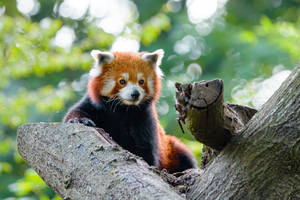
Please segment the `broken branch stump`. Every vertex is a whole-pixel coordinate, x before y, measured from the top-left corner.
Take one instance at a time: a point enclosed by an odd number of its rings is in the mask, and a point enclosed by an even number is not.
[[[177,89],[176,96],[177,104],[174,106],[179,113],[179,121],[183,122],[191,132],[194,137],[200,142],[218,151],[222,150],[234,135],[239,132],[257,111],[254,109],[244,106],[224,103],[223,90],[224,92],[223,81],[220,79],[216,79],[211,81],[202,81],[191,84],[184,84],[176,83],[175,85]]]

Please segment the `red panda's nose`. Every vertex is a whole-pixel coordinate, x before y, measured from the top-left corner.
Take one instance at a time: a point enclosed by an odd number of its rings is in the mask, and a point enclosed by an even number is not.
[[[131,94],[131,96],[133,100],[137,100],[139,98],[140,94],[138,90],[134,90]]]

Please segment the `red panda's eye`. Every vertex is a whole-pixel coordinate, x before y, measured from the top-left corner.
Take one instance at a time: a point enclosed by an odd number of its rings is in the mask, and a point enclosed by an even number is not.
[[[119,82],[121,85],[125,85],[126,83],[127,82],[123,79],[119,80]]]
[[[141,85],[145,84],[144,83],[144,80],[139,80],[138,84],[139,83]]]

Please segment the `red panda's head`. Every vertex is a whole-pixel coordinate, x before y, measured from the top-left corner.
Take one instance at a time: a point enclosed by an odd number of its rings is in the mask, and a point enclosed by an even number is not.
[[[160,49],[152,53],[143,52],[139,53],[119,52],[102,52],[98,50],[93,50],[91,54],[95,61],[90,73],[90,78],[88,86],[88,94],[94,103],[98,103],[101,97],[115,98],[125,105],[138,105],[142,102],[149,100],[158,100],[161,86],[161,79],[163,74],[159,66],[165,51]]]

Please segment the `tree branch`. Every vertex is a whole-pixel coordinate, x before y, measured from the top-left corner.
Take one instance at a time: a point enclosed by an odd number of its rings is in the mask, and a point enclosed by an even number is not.
[[[159,175],[140,158],[134,155],[114,144],[103,132],[98,133],[96,129],[77,124],[47,123],[39,123],[35,124],[29,124],[22,126],[18,129],[18,151],[25,160],[44,180],[53,190],[63,198],[78,199],[179,199],[184,199],[174,191],[174,189],[161,179]]]

